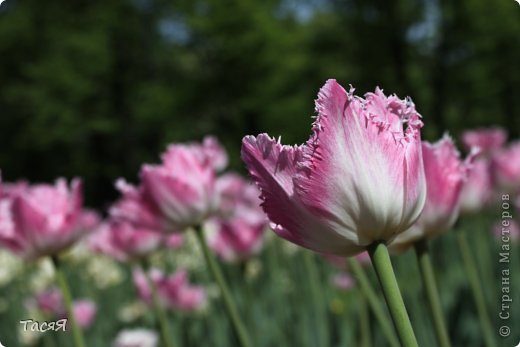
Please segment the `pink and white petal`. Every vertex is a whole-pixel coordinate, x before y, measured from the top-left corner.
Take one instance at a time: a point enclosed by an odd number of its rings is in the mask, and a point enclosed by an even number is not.
[[[378,94],[369,95],[366,102],[348,93],[334,80],[329,80],[321,90],[316,105],[318,116],[313,126],[314,134],[304,147],[305,158],[295,179],[296,192],[306,207],[319,217],[320,221],[358,245],[367,245],[377,240],[389,240],[397,230],[404,230],[414,222],[421,212],[425,196],[424,172],[422,166],[422,157],[418,132],[411,135],[412,130],[402,133],[402,124],[397,115],[387,109],[395,106]],[[376,117],[367,116],[366,108],[377,108],[376,112],[384,116]],[[415,118],[410,117],[409,128],[414,127]]]
[[[353,245],[352,241],[339,235],[319,221],[314,215],[305,210],[295,193],[293,187],[293,179],[299,170],[298,166],[303,157],[302,147],[283,146],[278,142],[264,134],[260,134],[256,137],[248,136],[243,139],[242,148],[242,157],[253,179],[259,187],[261,194],[260,198],[263,200],[262,207],[271,221],[273,230],[281,237],[304,247],[323,253],[344,254],[352,252]],[[327,237],[323,237],[323,233],[327,234]]]

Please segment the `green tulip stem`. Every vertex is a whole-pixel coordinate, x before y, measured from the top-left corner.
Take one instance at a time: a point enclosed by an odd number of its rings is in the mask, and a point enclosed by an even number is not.
[[[433,322],[438,342],[440,347],[450,347],[451,345],[448,335],[441,305],[438,291],[435,279],[434,272],[430,255],[428,248],[427,241],[423,239],[415,243],[414,246],[419,266],[424,290],[429,304]]]
[[[496,346],[495,338],[494,337],[490,317],[486,305],[484,293],[479,278],[475,261],[473,257],[465,234],[463,230],[457,232],[458,247],[461,254],[465,270],[473,296],[478,314],[484,340],[486,347],[491,347]]]
[[[352,257],[347,259],[349,267],[355,276],[362,293],[365,297],[367,302],[379,325],[388,343],[392,347],[399,347],[400,345],[396,337],[392,327],[389,321],[382,305],[364,270],[359,261]]]
[[[377,275],[395,327],[399,338],[403,347],[418,347],[418,344],[397,282],[391,262],[387,247],[384,242],[375,242],[367,248],[370,255],[373,265]]]
[[[55,269],[55,274],[57,283],[61,290],[68,318],[67,324],[69,321],[75,347],[86,347],[82,331],[77,323],[75,315],[74,315],[72,298],[68,283],[67,281],[60,262],[57,256],[52,256],[51,259]]]
[[[195,228],[195,232],[206,261],[208,269],[212,274],[221,292],[225,306],[225,307],[230,318],[241,347],[253,347],[247,331],[239,314],[223,275],[216,261],[214,256],[209,250],[206,239],[200,226]]]

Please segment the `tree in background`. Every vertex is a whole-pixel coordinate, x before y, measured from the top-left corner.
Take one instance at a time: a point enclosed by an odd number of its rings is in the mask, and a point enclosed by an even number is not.
[[[112,182],[116,176],[125,176],[132,181],[140,163],[157,161],[156,155],[168,142],[198,139],[207,133],[216,133],[233,155],[232,166],[241,168],[238,156],[241,136],[248,133],[268,132],[281,135],[289,142],[301,142],[308,137],[307,120],[312,115],[314,94],[327,78],[335,77],[343,84],[353,83],[363,94],[377,85],[413,98],[429,127],[428,138],[438,137],[446,128],[455,136],[462,128],[490,124],[505,125],[516,136],[520,127],[519,101],[513,93],[520,88],[520,69],[517,62],[520,55],[520,14],[514,1],[489,4],[473,0],[464,3],[442,0],[309,0],[305,1],[203,0],[166,1],[162,0],[62,1],[9,0],[0,7],[0,138],[2,142],[0,165],[7,180],[22,177],[34,180],[49,180],[58,175],[86,177],[88,203],[103,204],[115,197]]]

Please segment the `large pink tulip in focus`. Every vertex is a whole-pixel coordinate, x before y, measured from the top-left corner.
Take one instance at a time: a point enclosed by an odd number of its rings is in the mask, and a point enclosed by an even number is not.
[[[215,186],[216,172],[228,161],[224,150],[214,138],[206,138],[203,144],[174,144],[169,146],[167,150],[162,156],[162,163],[158,165],[144,165],[140,171],[141,183],[140,187],[134,187],[119,179],[117,185],[119,189],[123,194],[123,198],[111,209],[111,215],[116,218],[123,218],[139,226],[167,232],[178,232],[195,225],[199,225],[216,210],[218,202]]]
[[[396,251],[403,251],[412,246],[417,240],[435,238],[440,234],[449,230],[453,225],[458,217],[459,211],[460,193],[465,182],[476,151],[472,151],[465,161],[461,160],[460,155],[451,138],[446,135],[434,145],[424,141],[422,145],[423,157],[427,186],[427,193],[426,202],[422,214],[414,225],[406,231],[398,235],[390,245],[390,248]]]
[[[204,306],[206,302],[206,291],[201,287],[191,285],[188,281],[188,274],[186,270],[180,269],[173,275],[169,277],[165,276],[162,272],[153,268],[150,272],[150,277],[157,290],[158,295],[162,304],[172,309],[184,312],[192,312],[198,310]],[[145,274],[140,270],[134,270],[133,276],[139,297],[149,305],[152,301],[152,292]]]
[[[492,128],[483,128],[464,131],[461,136],[462,143],[464,144],[465,148],[469,151],[473,148],[478,147],[483,155],[489,154],[503,146],[507,140],[507,134],[505,130],[498,127]]]
[[[501,192],[510,193],[514,194],[520,192],[520,140],[512,143],[507,147],[495,153],[492,158],[492,166],[491,164],[493,179],[494,183]]]
[[[321,90],[316,103],[317,118],[313,125],[313,134],[305,144],[298,146],[286,146],[265,134],[244,137],[242,145],[242,158],[261,191],[264,209],[272,223],[273,230],[281,237],[299,245],[323,253],[350,256],[361,252],[374,242],[391,240],[396,236],[410,227],[418,218],[424,205],[426,190],[422,157],[420,129],[423,124],[410,99],[402,100],[394,95],[386,97],[379,88],[373,93],[367,93],[365,99],[355,96],[352,88],[348,93],[334,80],[329,80]]]
[[[157,232],[152,230],[136,227],[125,221],[112,220],[101,225],[96,233],[92,234],[89,239],[89,243],[92,249],[112,257],[120,261],[124,261],[142,258],[157,250],[162,245],[164,236]]]
[[[267,220],[260,206],[261,201],[258,196],[259,192],[257,188],[238,175],[234,174],[227,174],[218,178],[217,185],[217,189],[220,199],[219,215],[212,218],[205,224],[205,228],[208,232],[209,245],[223,260],[232,262],[246,259],[257,253],[261,248],[263,244],[263,238],[267,225]]]
[[[30,260],[43,256],[54,255],[67,248],[92,229],[97,222],[98,218],[94,212],[82,210],[82,194],[81,181],[77,179],[73,180],[69,188],[64,179],[58,179],[54,185],[42,184],[28,186],[24,189],[15,189],[6,197],[0,198],[0,244],[23,258]]]

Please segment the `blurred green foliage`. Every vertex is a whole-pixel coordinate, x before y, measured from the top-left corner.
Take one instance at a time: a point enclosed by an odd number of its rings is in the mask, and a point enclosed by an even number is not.
[[[265,132],[282,137],[288,143],[302,142],[308,137],[316,92],[327,78],[336,78],[345,86],[352,84],[361,94],[380,86],[401,96],[411,96],[425,119],[425,138],[434,139],[447,130],[456,136],[463,128],[496,124],[506,126],[513,136],[518,136],[520,127],[520,102],[517,96],[520,85],[520,7],[512,0],[489,3],[481,0],[454,1],[442,0],[265,0],[155,0],[67,1],[7,0],[0,8],[0,165],[5,180],[23,178],[48,182],[59,175],[85,177],[88,204],[100,205],[117,196],[111,184],[120,175],[134,181],[141,162],[155,162],[168,142],[197,140],[207,133],[216,134],[231,153],[233,169],[241,169],[239,151],[241,138],[246,134]]]
[[[221,264],[245,323],[257,347],[331,347],[360,346],[360,331],[362,295],[358,286],[346,292],[332,285],[332,277],[340,271],[319,255],[295,246],[270,234],[260,255],[243,263]],[[475,306],[456,242],[456,233],[464,232],[468,237],[483,288],[498,347],[514,346],[518,341],[518,328],[520,321],[520,281],[519,274],[520,256],[518,244],[512,243],[510,263],[499,263],[500,244],[494,239],[491,229],[499,214],[498,205],[488,212],[462,219],[457,228],[430,243],[442,305],[451,341],[454,347],[480,347],[484,344]],[[119,331],[126,328],[145,327],[158,331],[152,309],[136,309],[137,294],[132,281],[131,264],[119,264],[103,256],[87,253],[80,256],[69,255],[64,258],[68,277],[72,285],[72,293],[75,298],[90,298],[98,304],[98,313],[94,324],[85,333],[88,346],[95,347],[109,346]],[[180,266],[181,258],[189,254],[189,262],[190,282],[207,287],[211,299],[206,310],[196,313],[168,312],[169,324],[177,346],[198,347],[238,347],[223,304],[210,274],[204,265],[200,251],[193,247],[194,235],[188,233],[187,246],[178,251],[167,250],[154,254],[151,259],[153,265],[171,274]],[[26,264],[10,283],[0,283],[0,336],[2,343],[10,347],[22,346],[19,320],[37,318],[23,303],[35,295],[35,285],[43,281],[35,264]],[[437,346],[427,302],[423,292],[418,268],[413,249],[403,254],[392,258],[401,290],[420,346],[425,347]],[[508,320],[500,320],[502,277],[501,271],[505,268],[510,269],[510,296],[513,300]],[[71,346],[71,335],[59,331],[37,335],[36,347]],[[388,346],[377,321],[370,311],[370,338],[374,347]],[[307,255],[315,265],[318,278],[319,297],[313,297],[308,268],[304,262]],[[328,344],[320,346],[316,320],[325,320]],[[373,287],[384,301],[373,268],[369,265],[365,268]],[[505,324],[512,328],[511,337],[498,336],[498,328]],[[315,299],[320,310],[314,308]],[[114,277],[114,271],[121,274]]]

